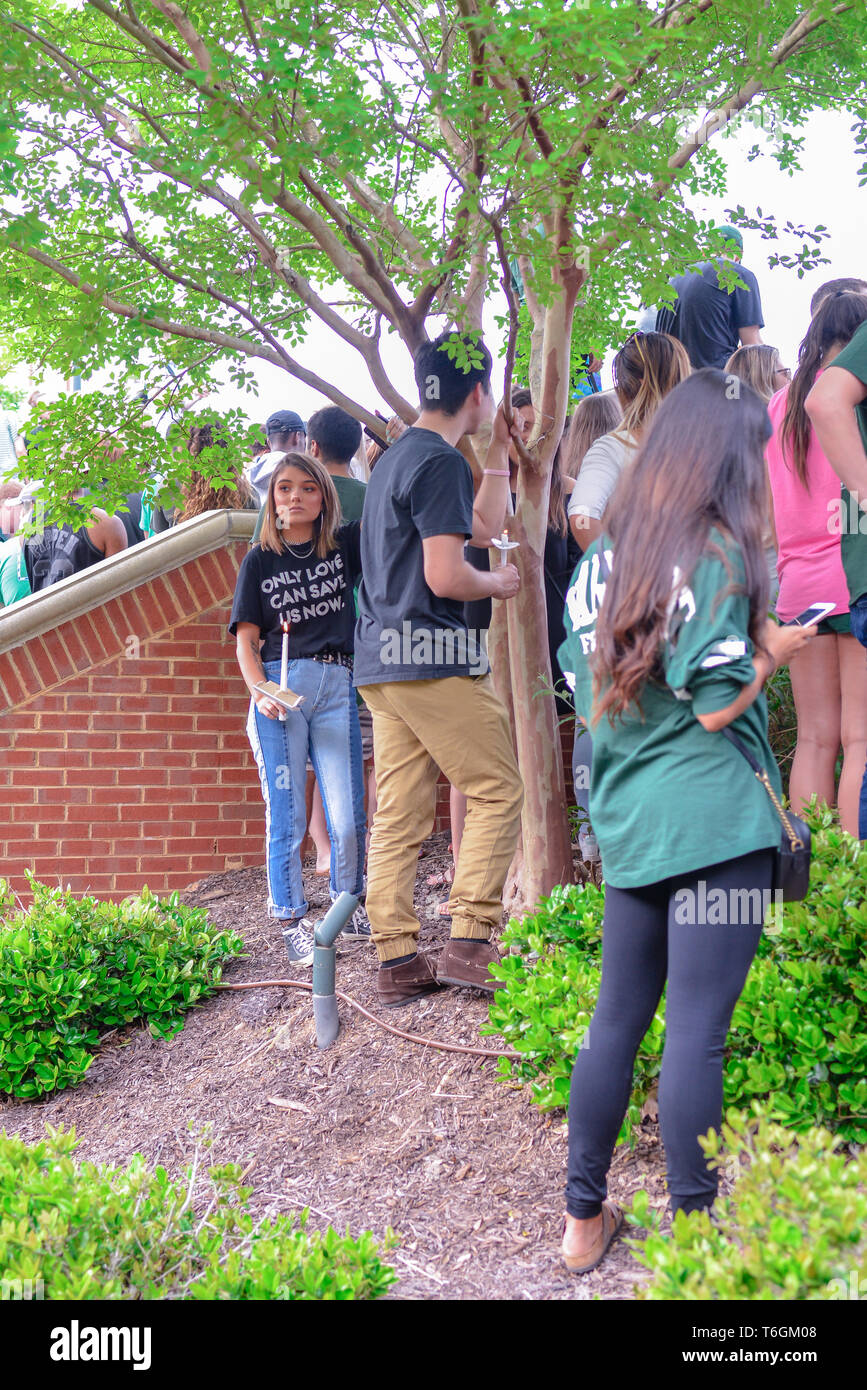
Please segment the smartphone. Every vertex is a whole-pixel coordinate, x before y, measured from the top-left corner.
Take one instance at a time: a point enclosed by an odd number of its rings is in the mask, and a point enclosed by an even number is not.
[[[829,614],[833,612],[836,603],[820,603],[813,604],[794,618],[788,621],[785,625],[795,625],[803,627],[817,624]]]

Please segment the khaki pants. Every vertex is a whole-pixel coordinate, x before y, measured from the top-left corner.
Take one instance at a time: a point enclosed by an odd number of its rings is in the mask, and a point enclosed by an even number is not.
[[[452,937],[487,940],[501,918],[503,885],[519,837],[523,787],[515,758],[507,715],[487,675],[383,683],[360,688],[373,717],[377,802],[369,849],[366,907],[380,961],[387,961],[416,951],[420,924],[412,908],[420,845],[433,830],[438,770],[467,798],[466,822],[451,895]]]

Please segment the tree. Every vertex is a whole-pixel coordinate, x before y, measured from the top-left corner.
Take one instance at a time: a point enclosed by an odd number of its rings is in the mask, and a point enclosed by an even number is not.
[[[17,0],[0,8],[4,48],[0,177],[5,187],[2,306],[14,353],[32,362],[84,374],[115,363],[113,390],[56,408],[79,415],[66,457],[52,460],[55,490],[65,478],[111,504],[128,488],[143,459],[128,429],[125,456],[108,470],[96,440],[123,428],[132,379],[152,396],[171,365],[178,383],[199,389],[218,359],[241,386],[252,388],[256,361],[271,362],[373,425],[367,405],[306,367],[298,350],[316,318],[357,351],[373,387],[387,407],[409,421],[416,411],[389,379],[380,354],[384,333],[397,334],[410,354],[431,331],[480,328],[483,302],[498,279],[508,302],[507,396],[521,321],[508,263],[517,256],[526,289],[532,341],[528,369],[538,424],[524,462],[515,523],[524,582],[520,597],[494,618],[494,674],[511,708],[526,792],[522,873],[512,892],[529,903],[572,872],[552,697],[538,694],[538,675],[550,685],[541,566],[551,465],[568,408],[570,347],[599,351],[619,336],[623,309],[632,298],[655,303],[667,292],[667,279],[717,242],[684,208],[685,193],[724,188],[724,163],[713,147],[744,111],[757,113],[782,167],[797,169],[799,130],[812,110],[838,105],[857,110],[865,45],[855,3],[735,0],[623,0],[563,7],[561,0],[333,0],[296,8],[284,0],[88,0],[75,11],[59,0]],[[819,260],[823,229],[790,228],[794,248],[777,256],[801,273]],[[774,221],[736,209],[733,217],[776,238]]]

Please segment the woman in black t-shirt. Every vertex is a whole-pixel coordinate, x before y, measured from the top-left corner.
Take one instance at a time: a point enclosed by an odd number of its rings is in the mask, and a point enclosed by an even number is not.
[[[311,964],[314,943],[303,888],[300,851],[306,828],[305,789],[308,752],[321,789],[332,847],[330,885],[332,901],[343,891],[361,895],[366,828],[360,731],[352,675],[355,617],[353,590],[360,573],[360,521],[339,526],[340,508],[334,485],[324,466],[307,454],[292,451],[272,471],[260,541],[245,555],[238,577],[229,631],[236,636],[239,666],[252,696],[247,731],[258,767],[266,806],[269,915],[284,923],[284,939],[291,964]],[[269,679],[305,697],[297,708],[287,710],[256,687]],[[359,908],[344,934],[369,937],[370,932],[363,909]],[[286,674],[281,671],[284,628],[289,632]]]

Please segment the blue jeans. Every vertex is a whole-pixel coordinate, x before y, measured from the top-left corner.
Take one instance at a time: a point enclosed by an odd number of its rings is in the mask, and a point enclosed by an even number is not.
[[[246,729],[258,767],[266,811],[266,865],[269,893],[268,916],[285,920],[304,917],[308,907],[303,886],[300,849],[306,832],[305,786],[308,751],[322,796],[331,844],[330,890],[333,901],[343,890],[358,895],[362,892],[366,830],[361,737],[351,672],[343,666],[302,659],[288,663],[288,686],[306,699],[282,721],[263,716],[252,701]],[[280,661],[264,663],[266,678],[280,683]]]
[[[854,602],[850,603],[850,622],[852,632],[862,646],[867,647],[867,593],[857,598]],[[867,841],[867,767],[865,773],[862,781],[859,806],[859,838]]]

